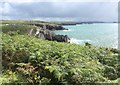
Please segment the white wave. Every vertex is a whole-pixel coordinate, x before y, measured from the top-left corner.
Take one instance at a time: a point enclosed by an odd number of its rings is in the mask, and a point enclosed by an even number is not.
[[[71,38],[70,41],[70,43],[80,44],[84,44],[86,42],[91,43],[91,40],[81,40],[73,38]]]
[[[64,30],[62,31],[68,32],[73,30],[69,29],[68,30]]]

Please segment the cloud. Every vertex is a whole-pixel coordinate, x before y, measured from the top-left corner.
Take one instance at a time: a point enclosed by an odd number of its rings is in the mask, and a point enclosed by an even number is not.
[[[15,3],[24,3],[37,2],[118,2],[120,0],[4,0],[0,1],[0,2],[4,2]]]
[[[52,19],[53,21],[55,20],[59,21],[60,19],[64,21],[65,20],[69,20],[74,21],[72,20],[81,21],[98,21],[96,20],[105,21],[116,21],[117,19],[117,3],[109,2],[76,2],[57,2],[34,2],[31,0],[30,1],[32,2],[26,3],[17,3],[3,2],[3,6],[0,6],[0,10],[4,11],[3,12],[3,19],[32,19],[47,20],[51,21]],[[10,0],[13,1],[15,0]]]

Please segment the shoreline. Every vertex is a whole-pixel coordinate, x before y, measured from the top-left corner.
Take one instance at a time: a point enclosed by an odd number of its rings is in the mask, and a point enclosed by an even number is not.
[[[112,49],[110,48],[117,49],[118,49],[118,45],[117,47],[115,46],[116,47],[103,46],[92,43],[94,41],[88,40],[83,40],[72,38],[70,38],[70,43],[72,44],[85,45],[87,43],[91,44],[93,46],[100,48],[100,47],[105,48],[109,48]]]
[[[55,31],[59,31],[60,30],[67,32],[69,31],[72,31],[62,26],[65,26],[65,25],[58,25],[58,24],[55,24],[54,25],[52,23],[45,22],[45,23],[42,22],[39,22],[39,23],[37,22],[37,24],[35,24],[36,22],[33,21],[27,21],[26,22],[24,21],[24,23],[23,22],[19,22],[19,21],[13,22],[14,21],[8,20],[7,22],[6,21],[3,21],[3,23],[2,24],[5,24],[5,23],[7,24],[6,26],[9,26],[9,24],[11,24],[12,23],[13,25],[16,25],[14,23],[20,24],[20,25],[23,24],[23,25],[26,25],[26,23],[29,24],[30,22],[31,24],[30,24],[32,26],[42,27],[43,26],[43,24],[46,24],[47,23],[47,27],[46,28],[49,29],[51,32],[54,32],[55,34],[57,35],[56,38],[54,38],[54,40],[57,39],[58,41],[65,41],[66,42],[74,43],[74,44],[81,44],[82,43],[82,44],[85,44],[87,41],[89,43],[92,44],[90,40],[81,40],[81,39],[76,39],[76,38],[73,39],[73,38],[71,38],[67,35],[67,37],[65,35],[56,34]],[[48,40],[51,40],[54,41],[50,37],[47,37],[48,38]],[[34,22],[34,24],[32,24]],[[98,23],[97,21],[96,23]],[[52,29],[54,29],[53,31]],[[51,33],[49,33],[51,35]],[[63,39],[63,37],[65,38]],[[97,45],[95,45],[96,47]],[[112,46],[111,48],[113,48]],[[115,48],[117,48],[116,46]],[[66,25],[69,26],[69,25]],[[104,46],[101,46],[104,47]],[[86,24],[88,24],[86,23]],[[56,28],[56,27],[58,27]],[[59,28],[59,27],[61,27]],[[32,23],[31,23],[32,22]],[[85,24],[85,23],[84,23]],[[70,24],[71,25],[71,24]],[[73,25],[73,24],[72,24]],[[54,28],[53,27],[54,27]],[[43,32],[44,32],[44,31]],[[94,45],[94,44],[93,44]],[[98,46],[99,47],[99,46]]]
[[[77,34],[75,36],[71,34],[71,33],[75,34],[77,29],[77,31],[80,31],[76,28],[75,30],[75,27],[78,27],[79,28],[78,26],[82,27],[81,28],[86,26],[87,25],[83,25],[83,27],[80,23],[80,25],[76,26],[77,25],[64,25],[62,26],[69,29],[67,30],[61,30],[60,32],[58,31],[54,32],[56,33],[65,35],[65,34],[69,36],[70,37],[70,41],[71,43],[80,44],[85,44],[83,43],[87,42],[94,45],[99,47],[103,47],[108,48],[106,47],[110,48],[114,48],[118,49],[118,44],[116,42],[112,44],[108,45],[106,43],[110,41],[106,41],[105,45],[103,42],[105,41],[101,40],[103,41],[98,40],[98,41],[94,39],[92,41],[90,37],[89,39],[89,36],[84,39],[83,37],[82,39],[76,36],[80,36]],[[114,23],[110,24],[105,23],[101,23],[100,22],[100,26],[101,24],[103,28],[104,24],[105,24],[105,27],[107,24],[108,28],[110,25],[110,28],[113,24],[114,26]],[[95,27],[98,25],[99,25],[99,24],[95,23],[96,24],[94,25],[90,25],[90,27],[93,26],[92,27],[96,26]],[[116,24],[115,22],[115,28],[116,26],[117,22]],[[84,36],[84,35],[82,32],[83,36]],[[110,39],[108,38],[107,38],[105,39]],[[115,33],[116,35],[116,30]],[[98,39],[100,36],[99,34],[99,36]],[[88,28],[89,26],[88,26],[87,24]],[[98,28],[96,28],[94,28],[96,29]],[[84,33],[86,33],[85,31]],[[112,38],[111,40],[113,40]],[[72,31],[74,32],[71,32]],[[102,43],[99,43],[100,42]]]
[[[96,23],[94,24],[99,23],[119,23],[117,22],[62,22],[64,23],[59,23],[59,25],[64,25],[62,26],[67,25],[71,25],[84,24],[92,24]]]

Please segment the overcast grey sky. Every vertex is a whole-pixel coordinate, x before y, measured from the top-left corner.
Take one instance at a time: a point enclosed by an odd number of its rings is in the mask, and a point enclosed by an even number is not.
[[[71,1],[70,2],[51,0],[50,2],[50,0],[46,2],[37,1],[27,0],[25,3],[24,1],[22,2],[18,0],[16,3],[15,0],[6,0],[8,1],[1,2],[0,5],[0,19],[5,19],[14,20],[18,19],[27,20],[36,20],[53,21],[117,21],[118,9],[118,3],[116,2],[111,2],[107,0],[105,3],[105,1],[101,1],[97,2],[95,0],[90,2],[86,1],[77,1],[79,2]]]

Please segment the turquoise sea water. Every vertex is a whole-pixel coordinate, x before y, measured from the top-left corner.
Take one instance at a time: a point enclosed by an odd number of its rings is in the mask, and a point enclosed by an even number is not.
[[[56,34],[68,35],[69,36],[71,40],[69,41],[72,43],[81,44],[85,44],[83,43],[88,42],[94,45],[102,47],[110,47],[117,48],[118,46],[118,24],[116,23],[96,23],[98,24],[94,23],[96,24],[84,24],[72,25],[62,26],[64,27],[68,29],[69,30],[63,30],[55,31]]]

